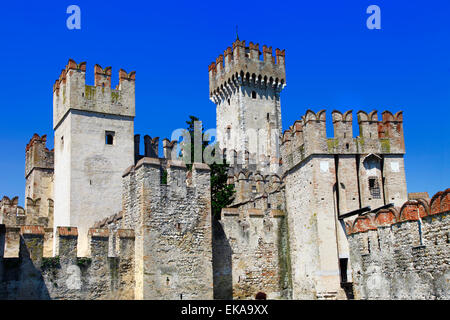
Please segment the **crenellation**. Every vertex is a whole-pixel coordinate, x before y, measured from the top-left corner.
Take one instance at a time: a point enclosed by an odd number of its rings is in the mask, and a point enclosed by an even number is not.
[[[68,63],[54,86],[54,117],[53,123],[55,130],[70,110],[78,110],[108,114],[119,114],[124,116],[135,117],[135,72],[126,73],[123,69],[119,69],[119,86],[115,89],[111,89],[111,76],[112,70],[110,66],[103,69],[98,63],[94,67],[95,81],[94,86],[87,85],[85,82],[86,62],[78,64],[70,58]]]

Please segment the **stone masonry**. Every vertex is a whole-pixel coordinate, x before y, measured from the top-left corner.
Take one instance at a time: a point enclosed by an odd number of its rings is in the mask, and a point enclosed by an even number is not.
[[[259,44],[237,40],[209,66],[210,99],[216,104],[218,150],[230,165],[227,183],[234,185],[235,193],[231,205],[222,209],[220,220],[211,216],[211,173],[209,165],[197,161],[189,167],[182,160],[179,142],[145,135],[143,155],[140,151],[140,135],[134,133],[135,101],[135,72],[119,71],[119,86],[111,88],[111,67],[94,66],[95,84],[85,84],[86,64],[70,60],[53,86],[53,118],[55,147],[51,151],[46,146],[46,135],[35,134],[26,146],[25,177],[25,209],[19,206],[17,197],[3,197],[0,202],[0,299],[254,299],[257,295],[275,299],[449,299],[449,188],[429,199],[426,193],[407,194],[404,159],[405,149],[402,112],[383,111],[379,121],[377,111],[356,113],[360,135],[353,134],[353,111],[331,111],[334,137],[328,137],[326,131],[326,110],[308,111],[282,134],[280,93],[286,84],[285,51],[265,46],[259,52]]]

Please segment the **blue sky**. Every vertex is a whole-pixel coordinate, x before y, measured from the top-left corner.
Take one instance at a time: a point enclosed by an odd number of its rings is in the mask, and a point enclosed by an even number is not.
[[[426,1],[375,0],[319,1],[149,1],[72,1],[39,1],[15,3],[11,1],[2,4],[0,15],[1,50],[0,103],[1,108],[0,145],[0,196],[19,196],[23,205],[25,148],[33,133],[48,134],[48,145],[53,148],[52,114],[52,86],[70,57],[78,62],[87,61],[87,84],[93,84],[93,67],[96,63],[113,68],[113,87],[118,83],[118,69],[136,70],[136,106],[135,133],[169,138],[174,129],[184,127],[189,114],[195,115],[203,121],[206,128],[215,128],[215,106],[209,99],[207,66],[235,40],[235,26],[239,24],[239,38],[286,50],[287,85],[281,96],[283,129],[287,128],[309,108],[315,111],[327,108],[327,120],[331,120],[331,110],[336,109],[342,111],[353,109],[356,120],[356,111],[378,109],[380,119],[382,110],[403,111],[406,151],[405,159],[408,192],[427,191],[431,195],[450,186],[449,146],[450,92],[450,2],[442,0]],[[81,9],[81,30],[68,30],[66,26],[66,7],[76,3]],[[381,8],[381,30],[366,29],[366,8],[373,3]],[[329,124],[328,136],[334,136]]]

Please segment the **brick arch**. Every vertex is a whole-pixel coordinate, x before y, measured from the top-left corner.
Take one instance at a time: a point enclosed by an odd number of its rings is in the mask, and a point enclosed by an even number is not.
[[[376,227],[371,217],[366,215],[367,216],[360,216],[355,219],[353,223],[352,230],[353,233],[364,232],[370,230],[376,230]]]
[[[442,191],[440,191],[433,196],[430,202],[431,212],[433,214],[435,214],[441,212],[441,196],[442,196],[444,192]]]
[[[429,205],[426,200],[422,199],[418,199],[416,200],[410,200],[404,203],[400,210],[400,221],[417,220],[418,220],[417,210],[419,210],[419,214],[421,218],[429,215],[430,213],[430,209]]]
[[[389,226],[398,221],[398,213],[394,208],[391,208],[387,209],[383,209],[377,212],[374,218],[374,222],[376,226]]]

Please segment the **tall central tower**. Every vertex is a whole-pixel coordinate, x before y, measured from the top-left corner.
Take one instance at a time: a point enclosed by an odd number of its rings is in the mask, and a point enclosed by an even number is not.
[[[111,67],[104,68],[95,64],[95,86],[85,84],[86,63],[78,64],[70,59],[54,86],[53,101],[53,122],[55,134],[54,151],[55,162],[54,193],[54,226],[69,226],[78,227],[79,237],[79,254],[85,254],[87,247],[87,231],[97,221],[119,212],[122,208],[121,184],[122,174],[126,168],[133,164],[134,158],[135,77],[134,71],[128,74],[123,70],[119,70],[119,86],[115,89],[111,88]]]
[[[228,159],[236,159],[239,164],[256,163],[258,170],[269,172],[277,172],[279,165],[279,143],[282,129],[281,116],[280,94],[285,84],[285,51],[276,49],[276,58],[272,54],[272,47],[263,46],[262,59],[258,44],[251,43],[247,47],[244,42],[238,39],[233,44],[233,50],[230,46],[209,67],[210,98],[216,105],[216,112],[217,140],[221,149],[226,149],[225,153]]]

